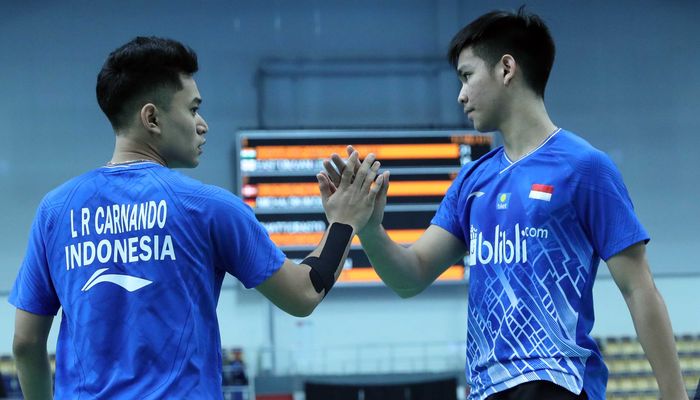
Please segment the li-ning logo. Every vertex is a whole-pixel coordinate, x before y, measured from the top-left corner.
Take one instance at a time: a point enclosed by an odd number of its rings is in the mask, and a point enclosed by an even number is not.
[[[117,285],[125,289],[130,292],[132,292],[142,288],[152,283],[152,281],[127,275],[111,274],[102,275],[109,268],[104,268],[96,271],[90,278],[82,288],[81,291],[86,292],[96,285],[103,282],[109,282]]]
[[[486,240],[481,232],[472,225],[470,229],[469,265],[474,266],[478,263],[482,265],[491,264],[499,264],[524,263],[528,261],[527,246],[527,237],[533,238],[544,239],[548,238],[548,229],[526,227],[521,229],[520,225],[516,224],[514,228],[514,239],[511,239],[508,231],[501,228],[500,225],[496,225],[494,232],[493,241]]]

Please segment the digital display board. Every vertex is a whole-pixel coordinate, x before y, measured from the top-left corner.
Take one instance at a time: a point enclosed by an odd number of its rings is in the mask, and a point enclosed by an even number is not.
[[[463,165],[482,156],[493,147],[493,135],[463,130],[429,130],[353,131],[292,130],[286,131],[237,131],[235,155],[237,192],[252,209],[273,240],[291,260],[301,261],[318,245],[327,227],[327,221],[322,207],[316,175],[323,170],[323,161],[333,153],[346,157],[346,145],[353,145],[362,157],[370,152],[375,154],[381,165],[380,171],[390,170],[391,176],[383,224],[389,236],[398,243],[407,244],[414,243],[428,226],[447,189]],[[363,251],[357,236],[353,242],[338,283],[374,283],[380,280]],[[437,281],[459,281],[465,279],[464,261],[448,268]]]

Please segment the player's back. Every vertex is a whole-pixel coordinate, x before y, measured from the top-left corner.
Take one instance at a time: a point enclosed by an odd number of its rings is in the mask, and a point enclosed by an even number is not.
[[[47,297],[45,309],[27,311],[49,313],[60,304],[63,310],[57,353],[56,398],[221,398],[221,358],[216,303],[225,271],[215,268],[214,252],[209,240],[207,202],[222,195],[223,190],[202,184],[154,163],[142,162],[97,169],[68,182],[45,197],[34,227],[43,237],[49,274],[45,279],[55,290],[55,298]]]

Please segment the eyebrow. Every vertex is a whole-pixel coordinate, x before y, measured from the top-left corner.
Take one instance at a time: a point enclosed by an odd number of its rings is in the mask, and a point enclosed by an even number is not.
[[[462,64],[464,65],[460,65],[457,69],[457,72],[461,74],[462,73],[469,71],[467,70],[471,70],[474,68],[470,65],[472,64]]]
[[[196,105],[200,105],[202,103],[202,99],[198,97],[195,97],[191,102],[191,103],[195,103]]]

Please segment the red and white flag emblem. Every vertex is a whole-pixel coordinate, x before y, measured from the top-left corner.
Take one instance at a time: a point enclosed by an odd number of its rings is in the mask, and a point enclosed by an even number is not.
[[[537,184],[532,184],[531,190],[529,194],[529,198],[534,199],[546,201],[550,201],[551,199],[554,188],[555,187],[551,185]]]

